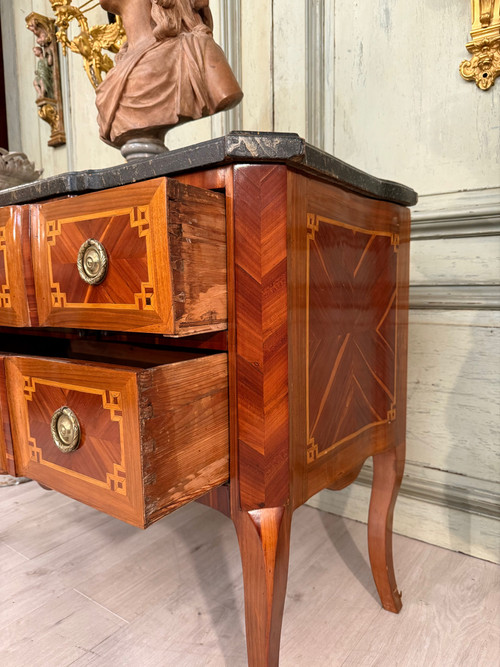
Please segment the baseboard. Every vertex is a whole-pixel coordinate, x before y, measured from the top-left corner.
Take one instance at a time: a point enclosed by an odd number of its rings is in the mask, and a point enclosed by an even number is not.
[[[415,474],[418,467],[410,463],[397,500],[394,518],[394,532],[405,536],[496,563],[500,563],[500,492],[497,484],[486,484],[479,481],[464,479],[464,484],[449,484],[421,477]],[[310,499],[307,504],[321,510],[366,523],[370,499],[371,471],[367,465],[354,484],[341,491],[324,490]],[[448,477],[457,478],[461,476],[450,473]],[[477,488],[482,483],[483,489]]]
[[[497,492],[464,485],[462,486],[440,482],[417,476],[413,472],[404,476],[399,495],[403,497],[437,505],[450,509],[495,519],[500,520],[500,494]],[[371,488],[372,482],[372,467],[364,467],[355,483]],[[459,475],[450,474],[451,477],[458,478]],[[414,470],[418,466],[413,466]]]

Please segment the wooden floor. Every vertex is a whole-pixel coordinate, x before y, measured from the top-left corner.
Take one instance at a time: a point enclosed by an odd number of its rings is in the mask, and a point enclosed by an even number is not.
[[[230,520],[194,502],[142,532],[55,493],[43,491],[36,483],[30,483],[0,489],[0,663],[1,667],[172,666],[246,666],[241,571],[235,534]],[[286,667],[355,666],[495,666],[500,664],[500,567],[402,537],[395,536],[395,553],[399,585],[403,591],[404,609],[398,617],[379,608],[367,560],[365,526],[304,506],[294,514],[290,571],[282,639],[281,665]]]

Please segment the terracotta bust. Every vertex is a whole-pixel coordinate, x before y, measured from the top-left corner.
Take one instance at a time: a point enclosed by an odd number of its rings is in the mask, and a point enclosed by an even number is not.
[[[127,42],[117,56],[115,66],[97,90],[98,121],[101,139],[117,148],[136,140],[152,140],[162,144],[166,131],[176,125],[233,107],[240,101],[243,95],[222,51],[212,38],[212,17],[209,7],[209,0],[99,0],[104,10],[121,15],[127,35]]]

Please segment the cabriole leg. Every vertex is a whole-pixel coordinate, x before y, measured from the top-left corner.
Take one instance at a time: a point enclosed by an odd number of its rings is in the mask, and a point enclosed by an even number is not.
[[[368,525],[368,545],[372,572],[382,605],[387,610],[398,613],[402,607],[401,594],[398,590],[394,572],[392,545],[392,535],[393,513],[397,495],[401,484],[404,468],[405,448],[404,443],[373,457],[373,480]]]

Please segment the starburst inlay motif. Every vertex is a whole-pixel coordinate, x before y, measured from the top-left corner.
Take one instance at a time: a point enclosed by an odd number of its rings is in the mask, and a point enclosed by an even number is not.
[[[395,376],[396,369],[398,237],[390,233],[370,231],[318,216],[308,216],[308,361],[308,462],[312,462],[361,432],[394,419],[396,415]]]

